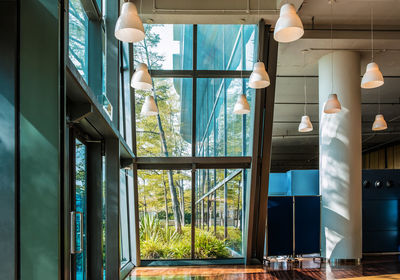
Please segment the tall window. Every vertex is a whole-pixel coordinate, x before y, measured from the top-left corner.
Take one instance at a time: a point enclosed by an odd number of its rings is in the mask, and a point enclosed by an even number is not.
[[[69,57],[79,72],[86,82],[88,82],[88,18],[82,5],[80,0],[69,0],[69,44],[68,51]]]
[[[137,155],[140,228],[140,250],[142,260],[167,259],[222,259],[243,257],[243,232],[246,189],[248,185],[248,168],[250,163],[252,131],[254,116],[255,90],[248,88],[248,77],[256,59],[257,25],[145,25],[146,39],[134,45],[134,64],[147,63],[154,86],[154,91],[135,90]],[[242,92],[246,95],[251,107],[251,113],[247,115],[234,115],[233,109],[238,97]],[[141,109],[147,95],[153,96],[157,104],[159,115],[150,117],[141,115]],[[238,168],[231,168],[218,159],[229,158]],[[210,159],[201,166],[196,166],[195,157]],[[181,163],[190,163],[179,169],[172,166]],[[146,158],[151,158],[152,166],[146,166]],[[169,161],[162,160],[169,156]]]

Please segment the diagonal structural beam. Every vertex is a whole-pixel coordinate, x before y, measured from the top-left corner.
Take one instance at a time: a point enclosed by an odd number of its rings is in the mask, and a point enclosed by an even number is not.
[[[246,264],[257,263],[261,263],[263,258],[266,227],[268,192],[268,183],[270,170],[271,152],[272,135],[276,78],[278,43],[273,40],[273,35],[269,26],[265,26],[264,19],[259,22],[259,60],[264,62],[270,77],[271,85],[265,89],[257,90],[256,95],[256,103],[254,124],[253,153],[251,175],[251,186],[248,197],[247,204],[248,205],[247,214],[248,219],[247,226],[248,232],[247,239],[245,244],[246,248]]]

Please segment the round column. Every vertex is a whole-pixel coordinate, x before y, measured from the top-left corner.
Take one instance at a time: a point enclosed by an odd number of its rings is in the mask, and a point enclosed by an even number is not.
[[[320,159],[320,192],[322,196],[322,211],[321,238],[322,256],[332,261],[349,260],[359,260],[362,256],[362,191],[361,187],[362,173],[361,111],[360,66],[360,57],[358,53],[349,51],[337,51],[322,57],[319,61],[319,109],[320,115],[319,137]],[[322,112],[329,93],[336,93],[343,109],[337,114],[326,114]],[[332,73],[332,62],[333,64],[333,76]],[[333,82],[333,92],[331,88]]]

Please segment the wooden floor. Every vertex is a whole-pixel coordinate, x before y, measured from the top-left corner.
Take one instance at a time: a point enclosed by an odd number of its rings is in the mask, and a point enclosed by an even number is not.
[[[319,262],[319,260],[314,261],[311,259],[304,260],[299,264],[288,263],[285,261],[278,261],[266,266],[201,266],[179,267],[144,267],[136,268],[127,279],[132,280],[142,280],[173,279],[179,280],[194,279],[198,280],[207,279],[233,279],[256,280],[261,279],[265,280],[286,279],[305,279],[309,280],[316,279],[366,279],[370,280],[383,279],[400,279],[400,258],[393,256],[385,256],[383,257],[374,257],[364,258],[361,265],[357,266],[348,265],[332,267],[328,264]]]

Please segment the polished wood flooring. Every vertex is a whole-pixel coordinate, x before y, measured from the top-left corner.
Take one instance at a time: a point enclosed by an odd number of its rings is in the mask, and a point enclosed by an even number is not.
[[[166,267],[140,267],[135,269],[127,279],[130,280],[150,280],[167,279],[186,280],[193,279],[197,280],[210,279],[224,279],[234,280],[239,279],[250,280],[303,279],[309,280],[316,279],[350,279],[348,278],[373,280],[378,279],[400,279],[400,258],[397,256],[383,256],[381,257],[370,257],[364,258],[361,264],[357,266],[353,265],[331,266],[318,260],[306,259],[297,264],[284,261],[276,261],[264,266],[242,266],[238,265],[214,266]]]

